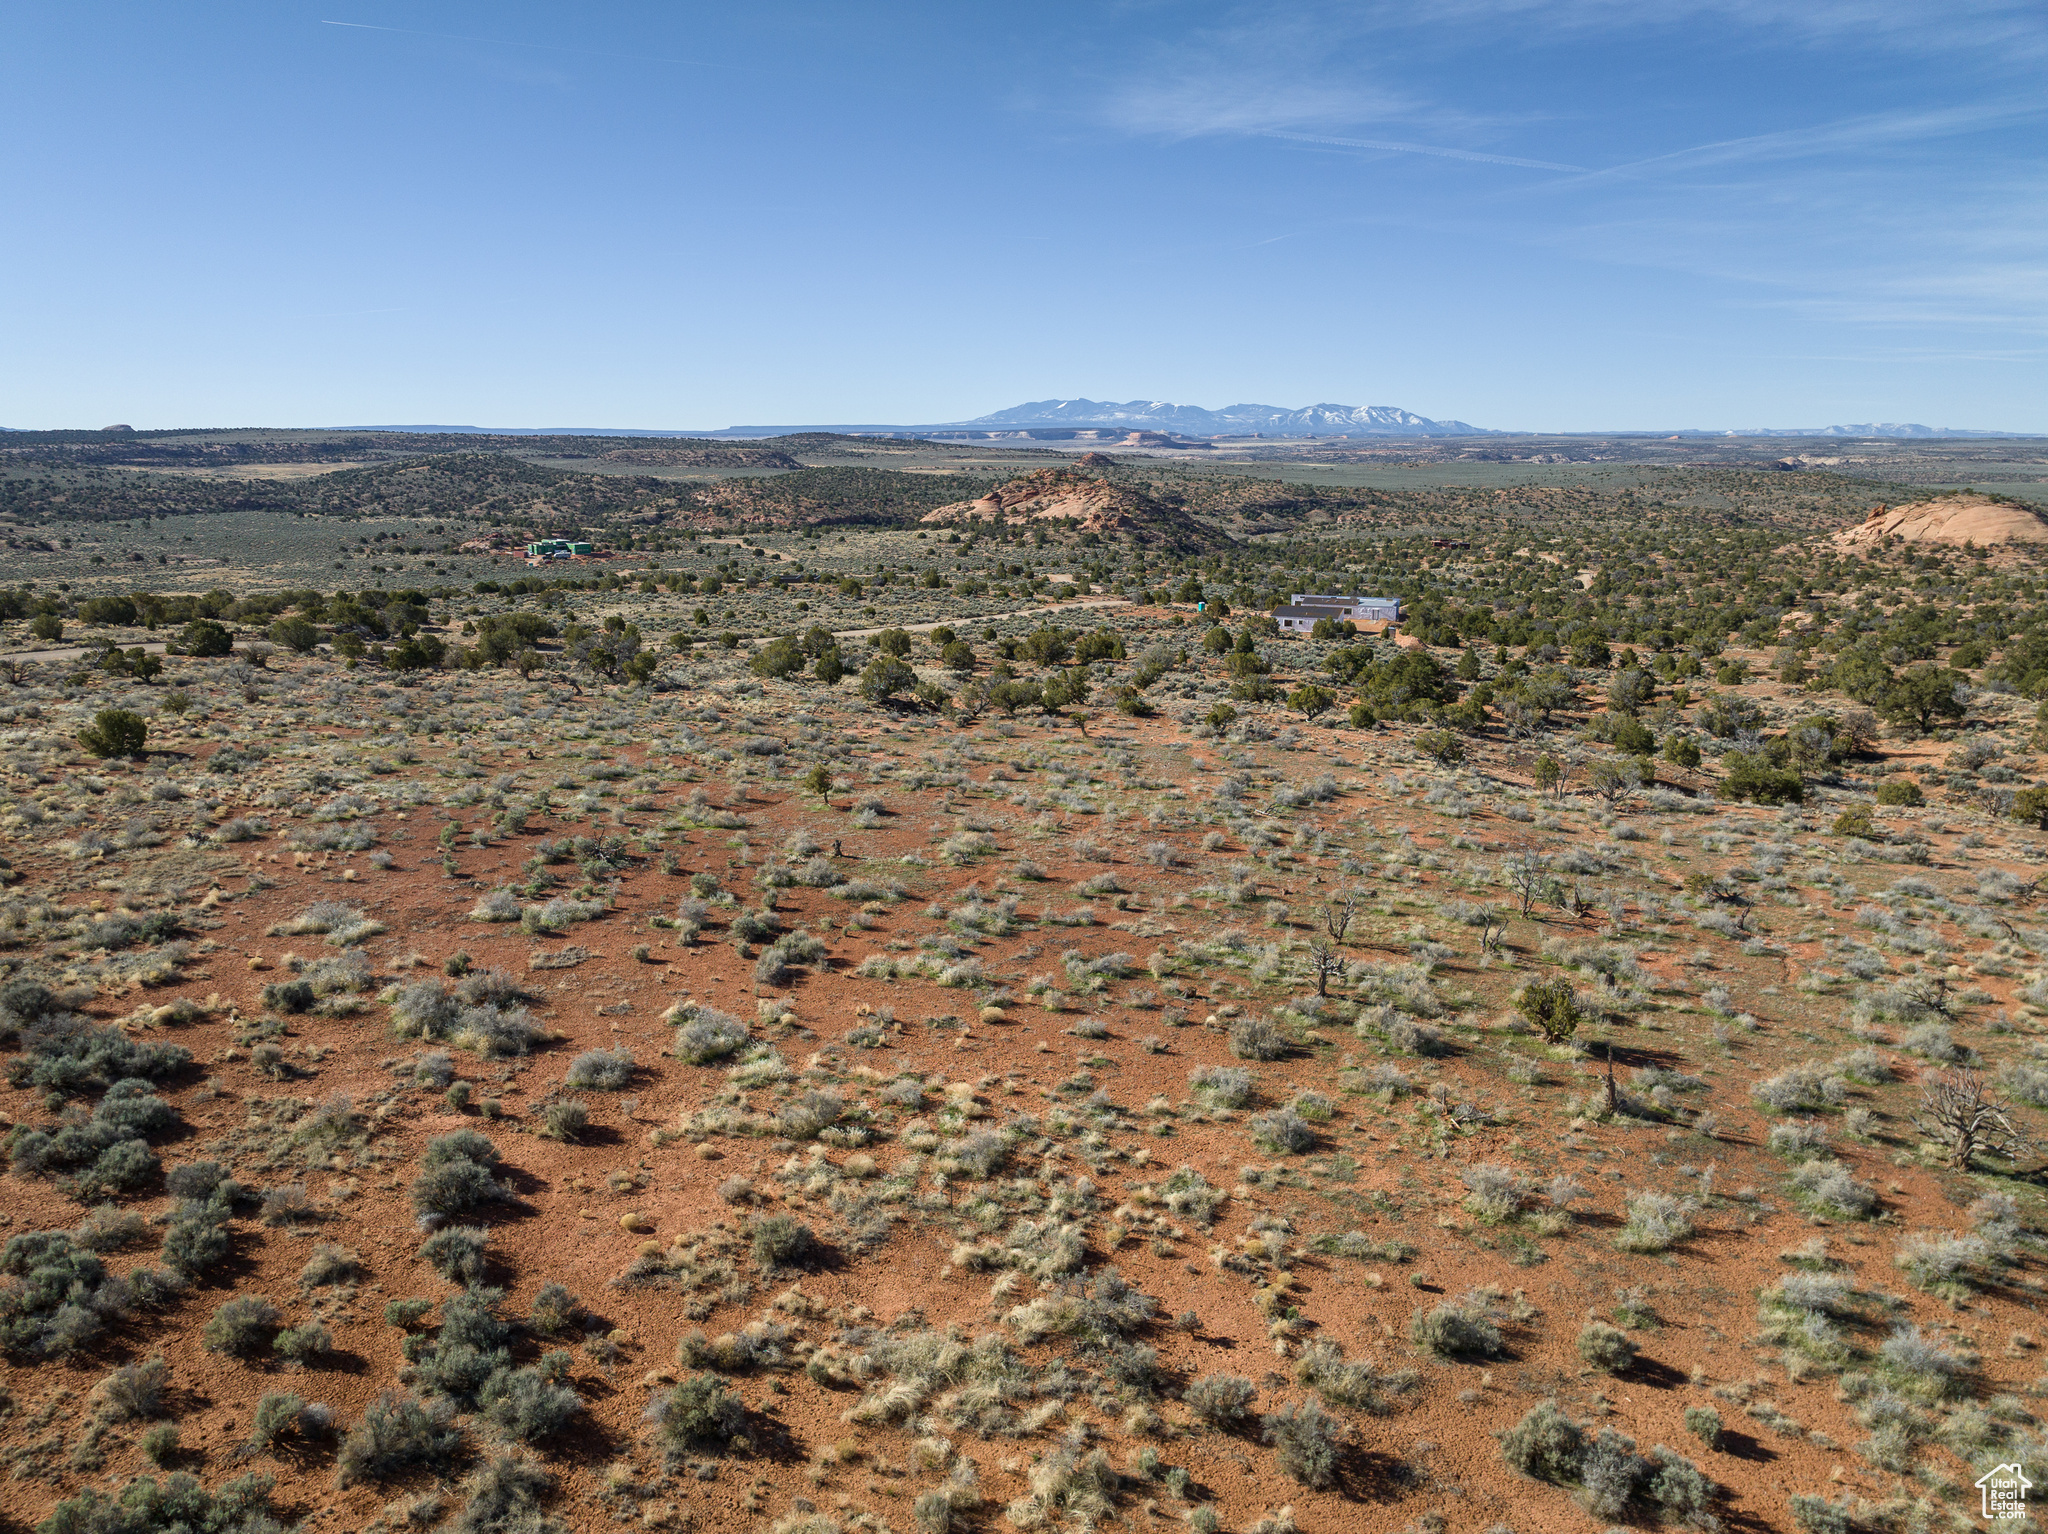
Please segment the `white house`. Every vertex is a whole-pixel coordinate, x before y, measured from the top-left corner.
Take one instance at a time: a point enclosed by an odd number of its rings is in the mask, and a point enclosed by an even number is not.
[[[1358,624],[1397,624],[1400,617],[1399,599],[1386,597],[1338,594],[1294,593],[1290,604],[1272,609],[1271,614],[1283,634],[1307,634],[1318,620],[1326,618],[1338,623],[1349,621]]]
[[[1342,616],[1356,622],[1399,622],[1400,604],[1397,598],[1363,595],[1296,593],[1291,598],[1292,605],[1343,609]]]

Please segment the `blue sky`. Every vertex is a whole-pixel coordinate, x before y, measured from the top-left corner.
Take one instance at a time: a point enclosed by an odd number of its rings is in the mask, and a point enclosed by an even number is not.
[[[1151,0],[1019,7],[762,0],[743,6],[336,1],[12,7],[0,36],[0,117],[12,183],[0,256],[0,425],[413,423],[664,427],[956,419],[1045,396],[1394,405],[1498,428],[1564,430],[1891,421],[2048,432],[2048,14],[2033,0],[1580,0],[1238,5]]]

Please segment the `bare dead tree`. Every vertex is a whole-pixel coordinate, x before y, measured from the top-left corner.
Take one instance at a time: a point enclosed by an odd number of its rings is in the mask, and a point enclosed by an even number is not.
[[[2015,1163],[2028,1152],[2032,1142],[2002,1102],[1990,1094],[1980,1073],[1965,1069],[1934,1073],[1923,1084],[1919,1109],[1912,1117],[1913,1125],[1930,1140],[1947,1148],[1949,1167],[1966,1171],[1979,1151],[1991,1151]]]
[[[1541,896],[1551,880],[1550,862],[1546,856],[1529,848],[1523,848],[1511,854],[1501,862],[1500,871],[1501,880],[1516,893],[1520,904],[1520,914],[1527,919],[1535,903]]]
[[[1348,928],[1356,916],[1359,902],[1356,891],[1346,889],[1338,897],[1324,903],[1320,910],[1321,922],[1332,941],[1340,945],[1345,941]]]
[[[1489,909],[1483,914],[1480,930],[1482,953],[1495,953],[1499,951],[1508,925],[1506,914]]]
[[[1910,978],[1900,988],[1912,1003],[1945,1019],[1953,1021],[1956,1014],[1956,1005],[1951,993],[1951,983],[1945,974],[1937,973]]]
[[[1341,978],[1345,965],[1343,958],[1327,944],[1319,940],[1311,944],[1310,955],[1311,968],[1315,976],[1318,996],[1327,996],[1327,985],[1332,978]]]
[[[1582,918],[1593,910],[1593,903],[1583,892],[1579,882],[1575,877],[1567,887],[1562,881],[1553,881],[1549,890],[1549,896],[1558,909],[1576,918]]]

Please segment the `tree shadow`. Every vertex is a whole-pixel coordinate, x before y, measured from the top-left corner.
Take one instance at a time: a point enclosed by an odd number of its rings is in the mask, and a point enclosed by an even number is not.
[[[371,1360],[351,1350],[337,1349],[300,1359],[300,1372],[307,1375],[362,1375],[370,1370]]]
[[[1654,1389],[1669,1390],[1687,1384],[1688,1376],[1683,1372],[1667,1364],[1638,1355],[1627,1369],[1619,1372],[1619,1377]]]
[[[1778,1453],[1750,1435],[1736,1430],[1724,1429],[1717,1438],[1715,1447],[1718,1451],[1751,1463],[1769,1463],[1780,1457]]]
[[[1414,1491],[1423,1479],[1420,1471],[1400,1456],[1355,1446],[1339,1458],[1333,1489],[1348,1501],[1390,1502],[1399,1500]]]

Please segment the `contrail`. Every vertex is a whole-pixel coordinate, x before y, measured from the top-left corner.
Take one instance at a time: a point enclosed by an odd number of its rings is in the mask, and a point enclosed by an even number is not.
[[[532,43],[482,37],[322,19],[318,24],[362,30],[377,30],[392,33],[477,42],[497,46],[506,46],[611,58],[627,58],[645,62],[662,62],[699,67],[720,68],[738,67],[703,60],[674,58],[579,48],[550,43]]]
[[[1270,130],[1265,136],[1286,140],[1353,148],[1416,153],[1476,162],[1497,164],[1543,170],[1584,173],[1588,168],[1573,165],[1397,141],[1385,141],[1323,136]]]

